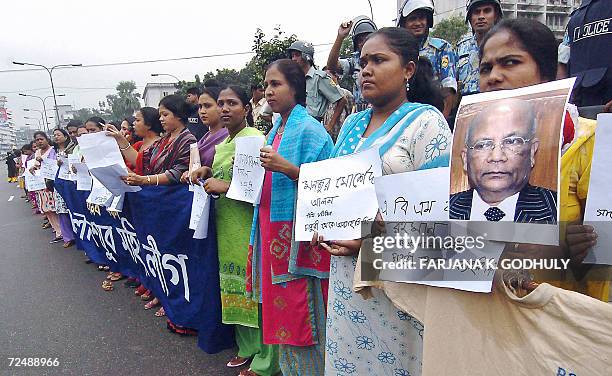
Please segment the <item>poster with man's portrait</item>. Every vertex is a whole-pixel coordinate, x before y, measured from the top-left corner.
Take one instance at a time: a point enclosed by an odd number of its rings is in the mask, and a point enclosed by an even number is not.
[[[561,132],[565,109],[573,80],[563,80],[524,88],[485,93],[464,97],[459,108],[456,120],[452,150],[449,209],[449,219],[479,223],[491,240],[544,244],[558,244],[559,197],[559,177]]]

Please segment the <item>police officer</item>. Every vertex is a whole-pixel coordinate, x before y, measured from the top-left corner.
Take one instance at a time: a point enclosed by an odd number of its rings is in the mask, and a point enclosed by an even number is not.
[[[571,102],[580,107],[604,105],[609,109],[612,105],[612,5],[609,0],[583,0],[581,6],[572,13],[566,29],[564,40],[559,47],[559,58],[560,67],[558,77],[577,77],[572,95]]]
[[[300,65],[306,77],[306,107],[309,114],[321,122],[330,103],[337,103],[329,124],[324,124],[325,128],[330,132],[333,126],[338,120],[343,108],[346,104],[346,100],[336,85],[326,73],[314,68],[314,48],[311,43],[297,40],[288,47],[288,53],[291,59]]]
[[[452,45],[448,42],[442,39],[429,36],[429,29],[433,27],[433,21],[434,5],[432,0],[405,0],[403,4],[400,8],[397,20],[397,26],[407,29],[412,35],[420,40],[420,55],[429,59],[433,66],[435,78],[439,81],[443,89],[443,95],[445,98],[444,115],[448,119],[453,108],[454,108],[457,89],[456,72],[455,73],[456,61],[456,57]]]
[[[328,69],[335,72],[339,71],[338,66],[340,67],[344,76],[351,75],[354,81],[353,90],[353,96],[355,101],[356,111],[361,111],[366,109],[368,104],[362,97],[358,81],[361,68],[359,64],[360,51],[368,36],[378,29],[372,20],[366,16],[359,16],[349,22],[345,22],[340,25],[336,39],[328,56],[327,65]],[[339,58],[341,47],[344,39],[350,34],[352,40],[353,52],[349,58]]]
[[[198,101],[201,90],[198,86],[194,86],[190,87],[186,90],[186,95],[185,99],[188,105],[189,110],[188,121],[186,125],[188,129],[193,135],[197,140],[200,140],[208,130],[208,128],[201,120],[198,113]]]
[[[457,67],[457,74],[459,90],[463,96],[479,92],[479,46],[485,35],[503,16],[500,0],[467,0],[466,9],[466,22],[470,24],[472,32],[465,35],[457,44],[457,54],[458,58]]]

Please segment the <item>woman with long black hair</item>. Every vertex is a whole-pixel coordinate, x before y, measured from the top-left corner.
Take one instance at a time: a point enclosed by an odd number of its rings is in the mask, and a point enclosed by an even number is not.
[[[452,135],[442,113],[431,104],[439,103],[439,89],[428,79],[426,65],[418,64],[418,41],[403,28],[382,28],[369,36],[362,49],[360,58],[362,95],[371,105],[370,109],[352,115],[346,119],[332,154],[337,157],[377,147],[382,160],[383,175],[440,167],[448,165]],[[360,373],[372,372],[382,375],[419,375],[421,371],[422,341],[422,325],[397,309],[381,290],[372,289],[373,298],[365,299],[353,292],[353,279],[362,240],[324,241],[320,244],[333,255],[331,261],[326,358],[325,368],[326,374],[355,372]],[[411,102],[412,98],[422,103]]]
[[[68,248],[75,244],[75,235],[73,231],[71,222],[65,202],[57,190],[54,190],[54,196],[56,212],[59,218],[62,236],[64,243],[63,247]],[[73,152],[76,145],[66,130],[58,128],[53,131],[53,135],[55,142],[54,148],[56,153],[58,166],[63,163],[61,158],[67,158],[67,156]]]

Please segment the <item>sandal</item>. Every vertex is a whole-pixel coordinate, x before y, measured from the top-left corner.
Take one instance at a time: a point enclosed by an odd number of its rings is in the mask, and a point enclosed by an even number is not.
[[[104,271],[104,265],[98,265],[98,267],[97,267],[99,271]]]
[[[75,243],[75,241],[74,240],[70,240],[72,241],[65,242],[63,246],[63,248],[67,248],[72,247]]]
[[[102,289],[108,292],[111,291],[113,291],[114,288],[112,282],[105,280],[102,284]]]
[[[141,283],[137,288],[134,293],[136,296],[140,296],[144,294],[147,290]]]
[[[195,329],[190,328],[177,325],[173,323],[168,319],[167,322],[167,328],[171,333],[178,334],[182,336],[197,336],[199,332]]]
[[[144,309],[147,310],[151,309],[159,305],[160,304],[158,300],[156,299],[154,299],[146,304],[145,303]]]
[[[238,376],[258,376],[251,368],[247,368],[249,369],[243,370],[241,371]]]
[[[113,274],[114,274],[113,272],[109,272],[105,278],[105,279],[110,281]]]
[[[116,272],[118,273],[112,273],[110,278],[110,281],[114,282],[122,280],[126,278],[126,277],[121,274],[122,273]]]
[[[145,301],[149,301],[149,300],[153,299],[153,298],[152,294],[150,290],[147,290],[146,292],[141,295],[141,300]]]
[[[140,284],[136,278],[130,277],[124,282],[124,286],[127,288],[137,288]]]
[[[164,308],[162,306],[154,315],[157,317],[162,317],[166,315],[165,312]]]
[[[225,365],[230,368],[235,368],[240,367],[248,363],[251,359],[252,358],[244,358],[237,356],[234,357]]]
[[[103,270],[106,271],[110,271],[110,266],[106,265],[104,267],[103,265]]]
[[[58,243],[63,241],[63,238],[60,236],[56,236],[54,239],[49,242],[49,244],[53,244]]]

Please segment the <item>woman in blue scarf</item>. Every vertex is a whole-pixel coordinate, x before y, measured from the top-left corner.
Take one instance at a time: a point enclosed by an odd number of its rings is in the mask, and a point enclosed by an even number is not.
[[[254,213],[247,270],[247,290],[254,299],[262,302],[263,344],[279,344],[281,370],[284,376],[303,375],[322,375],[324,366],[325,322],[325,313],[330,254],[321,248],[311,246],[309,242],[296,242],[292,234],[295,204],[300,166],[305,163],[314,162],[328,158],[333,146],[331,139],[322,124],[308,114],[304,106],[306,98],[306,83],[304,74],[296,63],[286,58],[271,64],[265,73],[266,98],[273,111],[282,115],[268,135],[267,144],[261,151],[261,162],[266,171],[260,202]]]
[[[384,175],[399,173],[448,165],[452,135],[443,115],[431,105],[410,102],[412,91],[420,94],[419,102],[435,103],[436,89],[428,79],[424,64],[418,64],[418,43],[406,30],[398,28],[383,28],[369,36],[361,51],[361,87],[363,96],[371,105],[370,109],[352,115],[346,119],[331,157],[346,155],[372,147],[379,147]],[[325,374],[346,373],[388,375],[419,375],[422,351],[422,324],[405,313],[397,310],[383,292],[373,288],[373,298],[365,300],[353,292],[353,279],[361,240],[320,243],[333,255],[331,261]]]

